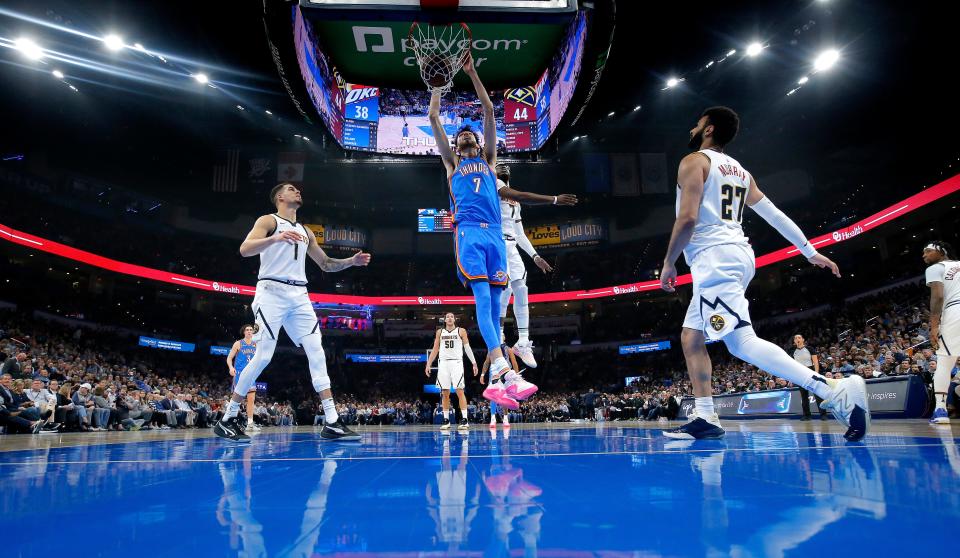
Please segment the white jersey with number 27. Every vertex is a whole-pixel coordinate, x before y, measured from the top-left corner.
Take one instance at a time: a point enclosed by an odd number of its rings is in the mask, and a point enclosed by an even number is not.
[[[748,239],[744,234],[741,224],[751,181],[750,174],[733,158],[725,154],[709,149],[698,151],[710,160],[710,169],[706,178],[698,217],[691,240],[684,250],[685,259],[689,265],[700,251],[713,246],[727,244],[737,244],[748,245]],[[680,209],[681,187],[677,186],[676,210],[678,214]]]

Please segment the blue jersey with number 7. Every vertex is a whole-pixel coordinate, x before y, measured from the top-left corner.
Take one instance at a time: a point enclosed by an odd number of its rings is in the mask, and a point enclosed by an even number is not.
[[[454,225],[483,223],[496,226],[498,230],[501,223],[499,197],[497,191],[496,176],[487,161],[480,157],[461,159],[460,163],[449,180],[449,189],[452,218]]]

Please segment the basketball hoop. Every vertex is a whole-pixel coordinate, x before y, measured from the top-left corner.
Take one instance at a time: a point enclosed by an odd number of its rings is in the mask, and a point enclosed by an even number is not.
[[[453,77],[459,72],[465,62],[472,46],[472,37],[469,27],[464,23],[436,24],[413,22],[408,37],[408,44],[413,51],[420,69],[421,77],[431,92],[436,90],[443,94],[451,90]]]

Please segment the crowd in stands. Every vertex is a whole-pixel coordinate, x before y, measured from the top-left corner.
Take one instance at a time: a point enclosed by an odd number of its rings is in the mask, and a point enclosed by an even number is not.
[[[24,326],[25,317],[7,311],[0,314],[0,424],[10,432],[36,432],[208,428],[218,419],[230,386],[219,361],[203,366],[178,362],[173,356],[160,359],[118,348],[111,333],[98,333],[34,319]],[[574,420],[651,420],[676,419],[681,399],[692,392],[678,354],[666,353],[651,357],[621,357],[615,349],[595,349],[563,354],[561,359],[544,354],[539,368],[526,374],[543,386],[541,392],[509,415],[513,422],[552,422]],[[930,385],[937,358],[926,343],[928,318],[924,303],[925,287],[918,283],[890,289],[792,322],[780,322],[766,326],[758,320],[758,331],[789,349],[794,334],[804,335],[812,352],[818,356],[822,373],[833,378],[856,373],[868,379],[914,374]],[[438,399],[410,388],[423,382],[412,373],[405,380],[393,369],[361,374],[345,373],[338,349],[334,348],[332,373],[343,389],[337,396],[338,411],[349,424],[370,425],[436,424],[442,419]],[[319,424],[323,410],[302,373],[279,399],[259,397],[253,416],[262,425]],[[715,395],[791,387],[786,382],[735,359],[717,344],[712,346]],[[489,421],[489,406],[479,395],[479,384],[470,384],[469,421]],[[281,355],[277,357],[280,367],[295,369],[305,366]],[[958,382],[954,381],[948,406],[955,414]],[[623,377],[635,377],[625,387]],[[295,408],[289,400],[301,401]]]

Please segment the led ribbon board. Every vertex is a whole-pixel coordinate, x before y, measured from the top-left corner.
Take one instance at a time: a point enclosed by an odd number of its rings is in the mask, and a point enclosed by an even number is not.
[[[256,294],[253,286],[227,283],[176,274],[161,270],[118,261],[29,234],[0,224],[0,238],[30,248],[110,271],[195,289],[250,296]],[[909,197],[851,225],[811,239],[811,243],[818,249],[845,242],[960,190],[960,174]],[[438,296],[357,296],[311,293],[310,301],[327,304],[364,305],[455,305],[473,304],[473,297],[448,295]],[[587,290],[554,292],[529,295],[529,302],[538,303],[602,298],[658,290],[660,281],[647,281]],[[760,268],[797,256],[800,251],[791,246],[756,257],[756,267]],[[678,276],[677,285],[691,284],[691,275]]]

